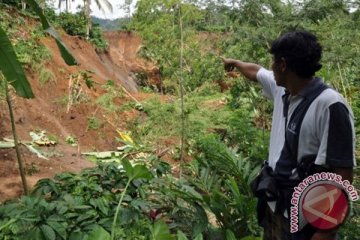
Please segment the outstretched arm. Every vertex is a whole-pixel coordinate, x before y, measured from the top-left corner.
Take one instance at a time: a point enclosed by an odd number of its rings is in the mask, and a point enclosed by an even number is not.
[[[235,68],[239,70],[245,77],[252,81],[257,81],[256,76],[258,71],[260,70],[261,66],[257,64],[253,63],[245,62],[239,60],[228,58],[222,58],[222,59],[224,63],[224,67],[226,71],[233,71],[234,69]]]

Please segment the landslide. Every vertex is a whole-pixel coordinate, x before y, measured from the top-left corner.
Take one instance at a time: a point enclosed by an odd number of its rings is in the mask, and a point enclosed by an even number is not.
[[[140,37],[134,33],[129,31],[110,31],[103,33],[106,39],[110,46],[106,55],[105,60],[110,60],[110,62],[115,63],[117,68],[125,69],[128,75],[133,77],[137,82],[141,82],[135,78],[136,73],[145,74],[147,78],[145,84],[149,86],[156,86],[157,90],[161,90],[161,81],[159,68],[155,64],[151,62],[138,57],[138,54],[142,46],[142,42]]]
[[[43,67],[54,76],[50,82],[40,83],[41,73],[27,68],[26,73],[35,95],[34,99],[23,99],[11,93],[18,136],[23,143],[32,140],[29,134],[32,131],[46,131],[46,135],[56,140],[56,146],[40,147],[41,151],[48,156],[49,160],[39,158],[25,147],[21,145],[21,151],[25,162],[29,185],[34,185],[38,179],[52,177],[57,173],[63,171],[71,171],[76,172],[84,168],[95,165],[81,157],[80,152],[113,150],[121,144],[114,139],[118,136],[116,129],[126,131],[126,121],[138,113],[135,109],[127,110],[122,105],[144,98],[144,94],[138,93],[138,87],[135,80],[135,72],[139,70],[146,72],[154,66],[136,57],[141,45],[141,40],[136,34],[129,32],[110,32],[105,34],[109,44],[109,50],[104,53],[97,53],[92,45],[83,39],[78,37],[70,36],[60,31],[62,39],[79,63],[77,66],[67,66],[61,56],[54,40],[49,37],[40,38],[38,43],[44,45],[52,54],[51,60],[44,62]],[[0,203],[7,199],[16,197],[22,194],[21,180],[19,174],[15,151],[13,148],[0,148]],[[5,138],[12,139],[11,125],[7,105],[3,97],[1,97],[0,106],[0,141]],[[65,141],[69,137],[77,140],[77,146],[71,146]],[[26,27],[22,27],[18,32],[24,35],[30,34]],[[96,128],[89,126],[91,118],[99,123]],[[27,19],[25,26],[37,24],[32,20]],[[103,102],[104,96],[108,96],[108,101]],[[75,97],[73,104],[68,103]],[[89,79],[92,87],[88,88]],[[109,110],[111,106],[114,110]]]

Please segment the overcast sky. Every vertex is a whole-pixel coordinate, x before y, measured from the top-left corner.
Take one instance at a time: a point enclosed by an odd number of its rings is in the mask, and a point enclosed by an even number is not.
[[[104,9],[104,11],[99,10],[95,2],[95,0],[92,0],[92,4],[91,9],[92,13],[90,14],[99,18],[108,19],[114,19],[127,16],[127,14],[122,8],[121,10],[121,5],[124,5],[125,1],[126,0],[107,0],[112,4],[113,10],[111,13],[108,9]],[[75,1],[70,1],[71,11],[72,12],[76,12],[79,5],[83,7],[83,0],[73,0]],[[59,12],[58,5],[58,0],[51,0],[52,4],[56,10],[56,12]],[[131,14],[134,10],[135,6],[137,0],[133,0],[133,3],[131,7]],[[61,11],[65,11],[65,1],[62,2],[62,7]]]

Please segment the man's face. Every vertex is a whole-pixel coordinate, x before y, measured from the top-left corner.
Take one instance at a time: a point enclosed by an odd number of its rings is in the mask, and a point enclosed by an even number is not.
[[[278,59],[273,58],[272,67],[272,68],[274,75],[275,80],[277,85],[280,86],[285,87],[285,76],[284,74],[286,67],[285,59],[284,58]]]

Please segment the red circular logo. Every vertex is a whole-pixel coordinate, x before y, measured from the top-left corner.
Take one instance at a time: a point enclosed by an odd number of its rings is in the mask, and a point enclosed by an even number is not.
[[[305,195],[302,202],[302,208],[303,214],[305,218],[310,224],[316,228],[321,229],[330,229],[334,228],[342,223],[345,219],[347,215],[349,209],[348,200],[346,195],[343,190],[342,190],[336,186],[327,183],[323,183],[315,186],[308,190]]]

